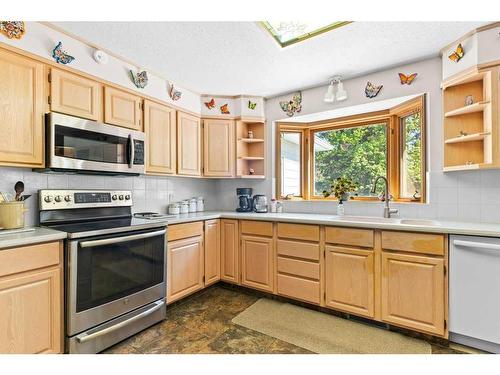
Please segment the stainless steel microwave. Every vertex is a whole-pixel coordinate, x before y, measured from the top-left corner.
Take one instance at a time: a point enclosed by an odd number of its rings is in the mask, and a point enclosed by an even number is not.
[[[46,155],[47,169],[54,171],[66,171],[80,173],[103,174],[129,174],[136,175],[145,173],[144,157],[145,133],[115,126],[52,112],[46,115]]]

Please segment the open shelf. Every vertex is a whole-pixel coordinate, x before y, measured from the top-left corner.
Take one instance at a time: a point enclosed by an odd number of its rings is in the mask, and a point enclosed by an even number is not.
[[[236,145],[237,167],[236,175],[241,178],[250,179],[261,179],[265,178],[265,141],[266,135],[265,120],[258,121],[251,119],[242,119],[236,122]],[[249,133],[252,133],[253,137],[249,138]]]
[[[442,88],[445,89],[456,86],[462,85],[473,82],[483,80],[485,76],[488,72],[480,72],[476,71],[469,74],[466,74],[460,77],[455,78],[447,80],[442,83]]]
[[[483,111],[485,107],[490,103],[486,101],[482,101],[476,103],[453,110],[446,112],[444,116],[446,117],[450,117],[455,116],[466,114]]]
[[[238,159],[245,160],[264,160],[264,157],[252,156],[240,156],[242,157],[238,157]]]
[[[265,175],[257,175],[253,174],[255,175],[243,175],[237,176],[244,179],[264,179],[265,177]]]
[[[445,140],[445,144],[457,143],[468,142],[474,141],[483,140],[486,136],[492,134],[489,132],[482,132],[480,133],[470,134],[468,135],[455,137]]]
[[[467,164],[465,165],[460,165],[444,167],[443,170],[444,172],[457,171],[472,170],[476,170],[480,168],[482,166],[479,164]]]
[[[264,142],[264,139],[260,138],[240,138],[237,140],[246,143],[260,143]]]

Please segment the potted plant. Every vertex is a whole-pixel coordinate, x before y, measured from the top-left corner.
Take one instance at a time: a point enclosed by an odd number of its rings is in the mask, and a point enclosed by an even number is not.
[[[322,195],[326,198],[332,195],[338,200],[337,213],[340,216],[344,214],[344,209],[343,202],[350,198],[350,193],[354,193],[358,188],[358,184],[351,179],[347,177],[342,176],[332,181],[330,187],[330,191],[324,190]]]

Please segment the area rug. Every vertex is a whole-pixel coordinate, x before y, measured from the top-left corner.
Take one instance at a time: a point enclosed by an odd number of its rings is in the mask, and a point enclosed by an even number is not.
[[[319,354],[431,354],[431,345],[425,341],[357,322],[352,321],[282,302],[261,298],[234,318],[232,322],[238,325],[248,328]]]

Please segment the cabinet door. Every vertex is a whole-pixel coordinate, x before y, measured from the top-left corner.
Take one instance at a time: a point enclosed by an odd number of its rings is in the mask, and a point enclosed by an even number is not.
[[[374,257],[373,250],[347,248],[334,246],[326,246],[325,280],[326,306],[368,317],[374,317]]]
[[[32,167],[43,167],[43,133],[43,108],[44,92],[43,87],[44,83],[43,64],[4,50],[0,50],[0,148],[0,165],[6,165]]]
[[[381,289],[382,299],[382,320],[391,323],[438,335],[444,335],[444,326],[445,308],[444,285],[445,281],[444,272],[444,260],[440,258],[435,258],[394,253],[388,253],[382,252],[382,285]]]
[[[174,241],[168,243],[167,262],[168,271],[167,272],[167,303],[170,303],[203,288],[204,263],[203,236],[197,236],[195,237]]]
[[[202,152],[201,129],[200,118],[181,112],[177,112],[177,171],[179,175],[201,176],[201,168],[202,162],[201,158]]]
[[[142,131],[141,118],[142,113],[141,108],[141,98],[132,94],[110,87],[106,86],[104,90],[104,122],[110,124],[132,129]]]
[[[204,176],[229,177],[234,176],[235,162],[235,123],[231,120],[203,120],[204,126]]]
[[[56,268],[54,269],[43,269],[38,271],[0,278],[0,353],[24,353],[28,354],[41,353],[61,353],[63,349],[61,332],[62,322],[62,300],[61,270]]]
[[[220,280],[220,267],[221,263],[220,258],[221,248],[220,225],[220,219],[205,221],[205,287]]]
[[[221,280],[239,284],[239,243],[238,220],[222,219],[221,222]]]
[[[144,129],[146,137],[146,172],[152,173],[169,174],[175,174],[176,170],[176,121],[175,110],[166,106],[162,105],[146,100],[144,106],[145,111],[144,116]]]
[[[241,236],[241,250],[242,284],[254,288],[270,292],[274,292],[274,281],[273,262],[274,258],[273,245],[273,239],[271,238],[251,236]]]
[[[51,69],[51,110],[62,113],[97,121],[102,121],[102,88],[101,84],[92,80],[64,71],[56,69]]]

